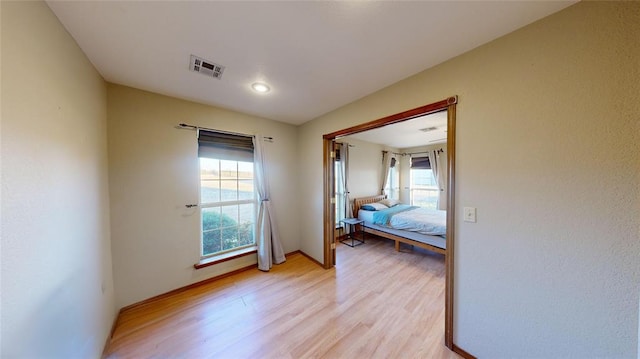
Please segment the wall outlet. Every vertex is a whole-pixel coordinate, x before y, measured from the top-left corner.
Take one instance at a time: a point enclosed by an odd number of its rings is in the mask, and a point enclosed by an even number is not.
[[[464,221],[467,222],[476,223],[476,208],[474,207],[464,207]]]

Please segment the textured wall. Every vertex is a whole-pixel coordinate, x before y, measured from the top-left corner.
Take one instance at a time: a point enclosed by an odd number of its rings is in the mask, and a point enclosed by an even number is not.
[[[456,265],[455,270],[455,343],[481,358],[545,357],[602,357],[629,358],[637,356],[638,326],[640,200],[639,195],[640,85],[640,2],[582,2],[303,125],[299,130],[300,154],[309,160],[301,171],[301,181],[318,189],[306,203],[301,221],[303,226],[301,248],[321,261],[322,255],[322,155],[322,135],[452,96],[459,95],[457,119]],[[462,223],[462,207],[478,207],[478,223]]]
[[[200,260],[200,219],[198,209],[185,209],[185,203],[198,203],[199,173],[197,155],[196,131],[175,129],[178,123],[186,123],[228,131],[251,134],[257,133],[275,138],[273,143],[264,143],[269,161],[268,173],[271,189],[271,198],[285,252],[299,250],[299,232],[296,194],[297,190],[296,171],[297,166],[296,131],[294,126],[121,86],[108,84],[108,126],[113,255],[117,306],[122,307],[207,278],[257,263],[256,255],[244,257],[195,271],[193,265]]]
[[[1,321],[2,358],[89,358],[100,356],[115,316],[109,226],[106,125],[107,116],[106,87],[102,79],[44,2],[2,2],[2,83],[2,249],[1,270],[2,274]]]
[[[351,201],[355,198],[379,194],[381,185],[382,175],[382,150],[388,150],[397,151],[397,149],[392,149],[385,146],[355,139],[346,137],[336,140],[339,142],[347,142],[352,146],[349,150],[349,188]]]

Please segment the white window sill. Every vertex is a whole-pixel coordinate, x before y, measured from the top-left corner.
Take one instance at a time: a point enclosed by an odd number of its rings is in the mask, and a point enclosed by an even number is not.
[[[220,263],[224,262],[256,253],[257,253],[257,246],[249,247],[234,251],[232,251],[210,257],[204,258],[194,265],[194,269],[199,269],[214,265]]]

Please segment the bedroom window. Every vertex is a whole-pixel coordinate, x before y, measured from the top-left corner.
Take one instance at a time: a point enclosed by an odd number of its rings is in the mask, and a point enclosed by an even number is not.
[[[385,188],[385,192],[388,198],[393,199],[399,200],[400,188],[399,173],[397,164],[394,166],[389,168],[388,180]]]
[[[410,197],[411,205],[434,209],[434,210],[438,208],[439,189],[436,183],[430,164],[428,157],[417,157],[411,158],[410,181]]]
[[[254,234],[256,207],[256,195],[254,183],[253,148],[252,138],[218,133],[201,130],[199,136],[200,192],[201,234],[201,257],[207,257],[235,250],[246,248],[255,245],[255,238]]]
[[[345,219],[344,190],[344,183],[343,176],[342,167],[339,156],[339,151],[335,151],[337,152],[336,161],[334,162],[335,184],[336,205],[335,210],[335,222],[336,228],[341,226],[340,220]]]

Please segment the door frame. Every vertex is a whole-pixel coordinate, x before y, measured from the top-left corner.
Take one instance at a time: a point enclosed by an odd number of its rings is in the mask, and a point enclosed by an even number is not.
[[[445,346],[454,351],[453,332],[454,267],[455,241],[455,160],[456,106],[458,99],[457,95],[443,100],[351,127],[323,135],[323,188],[324,194],[323,198],[324,250],[324,268],[329,269],[335,265],[335,225],[334,168],[335,152],[333,146],[334,141],[337,137],[346,136],[400,122],[426,115],[447,110],[447,215],[445,267]]]

